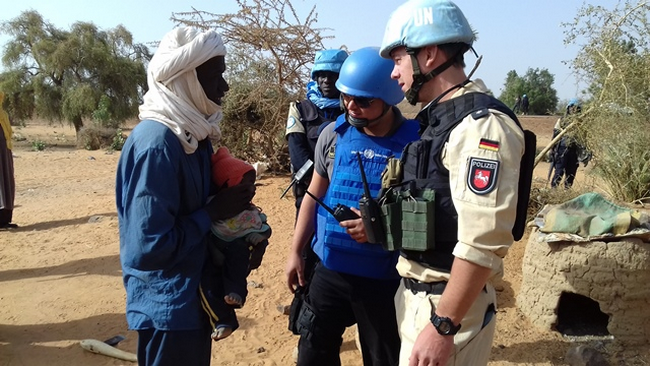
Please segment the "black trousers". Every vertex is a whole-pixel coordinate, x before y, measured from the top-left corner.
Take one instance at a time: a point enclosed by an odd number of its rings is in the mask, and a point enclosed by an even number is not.
[[[313,324],[300,334],[298,366],[336,366],[341,365],[339,354],[342,341],[342,336],[346,328],[356,323],[362,350],[364,366],[393,366],[398,364],[399,358],[400,341],[397,326],[394,303],[394,296],[399,284],[399,279],[391,280],[380,280],[346,274],[329,270],[319,263],[310,282],[307,302]]]
[[[559,145],[557,155],[558,157],[555,163],[555,172],[551,184],[552,187],[558,187],[560,184],[564,176],[564,185],[567,189],[572,186],[578,167],[578,156],[577,147],[573,146],[569,147]]]

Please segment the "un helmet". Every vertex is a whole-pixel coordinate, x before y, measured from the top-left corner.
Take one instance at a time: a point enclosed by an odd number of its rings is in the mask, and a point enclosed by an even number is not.
[[[339,73],[342,65],[348,56],[347,51],[336,49],[327,50],[317,51],[315,57],[314,61],[314,65],[311,71],[311,76],[312,80],[315,80],[315,73],[321,71],[328,71],[336,73]]]
[[[569,102],[566,107],[566,113],[569,114],[571,113],[571,107],[573,107],[575,108],[575,112],[581,112],[581,105],[579,100],[577,99],[579,98],[572,98]]]
[[[395,105],[403,100],[404,96],[398,81],[391,78],[394,63],[390,60],[382,58],[379,54],[379,48],[375,47],[366,47],[353,52],[345,61],[340,70],[339,77],[335,84],[338,90],[342,93],[357,97],[376,98],[383,100],[388,105]]]
[[[410,0],[400,6],[391,14],[386,27],[380,53],[382,57],[389,58],[392,50],[402,46],[413,49],[421,48],[426,46],[453,43],[464,43],[471,47],[475,39],[475,35],[469,23],[460,9],[456,4],[448,0]]]

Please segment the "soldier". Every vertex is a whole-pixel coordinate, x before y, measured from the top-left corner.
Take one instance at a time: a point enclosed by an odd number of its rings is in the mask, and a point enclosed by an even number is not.
[[[402,249],[397,268],[402,278],[395,300],[401,342],[400,365],[487,365],[495,329],[496,297],[491,281],[501,275],[504,257],[512,243],[517,209],[521,160],[525,150],[524,134],[513,112],[502,103],[486,94],[489,90],[481,80],[469,80],[464,71],[464,53],[471,49],[476,36],[458,5],[448,0],[410,0],[398,7],[389,17],[381,49],[381,56],[395,61],[392,77],[398,81],[411,104],[421,103],[424,107],[418,115],[421,127],[421,140],[408,146],[402,155],[405,182],[413,179],[417,189],[434,189],[435,195],[435,225],[435,241],[426,241],[426,247],[419,250]]]
[[[554,147],[550,155],[555,172],[550,185],[554,188],[558,186],[564,177],[564,185],[567,190],[572,186],[579,164],[579,152],[584,149],[578,143],[575,137],[570,134],[565,134]],[[568,116],[576,114],[581,112],[581,106],[578,99],[573,98],[568,104],[566,108],[565,116],[559,118],[554,127],[553,134],[553,139],[563,130],[567,127],[569,119]],[[581,159],[582,162],[587,165],[588,159]]]
[[[339,93],[335,86],[341,66],[348,56],[344,50],[324,50],[316,52],[314,63],[311,73],[312,80],[307,84],[307,98],[299,102],[291,102],[285,134],[288,142],[292,173],[296,173],[308,160],[314,160],[314,149],[319,135],[324,125],[336,120],[343,112],[340,106]],[[293,191],[296,201],[296,216],[305,194],[304,190],[308,187],[311,177],[311,173],[293,186]]]

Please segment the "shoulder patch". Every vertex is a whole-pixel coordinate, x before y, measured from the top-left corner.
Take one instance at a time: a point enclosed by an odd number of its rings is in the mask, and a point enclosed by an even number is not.
[[[291,115],[289,115],[287,122],[287,124],[286,129],[288,130],[292,128],[296,125],[297,122],[295,117]]]
[[[489,111],[488,108],[482,108],[476,111],[471,114],[472,118],[476,120],[480,119],[489,115]]]
[[[335,143],[329,148],[328,153],[328,158],[330,159],[334,159],[335,157],[336,145]]]
[[[469,166],[467,180],[467,185],[471,191],[478,195],[483,195],[491,192],[496,186],[497,179],[500,162],[495,160],[471,157],[469,161]]]

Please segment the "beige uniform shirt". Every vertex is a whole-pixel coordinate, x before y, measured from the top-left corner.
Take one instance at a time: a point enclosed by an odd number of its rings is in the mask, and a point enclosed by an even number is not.
[[[477,264],[492,269],[492,278],[502,274],[503,259],[513,242],[512,230],[516,216],[516,211],[520,162],[524,152],[524,133],[510,117],[496,110],[490,110],[490,115],[476,120],[469,115],[455,127],[442,151],[442,162],[450,173],[450,185],[454,205],[458,214],[458,241],[453,252],[454,256]],[[448,280],[449,274],[431,269],[417,262],[400,257],[397,268],[401,276],[428,282]],[[452,99],[471,92],[484,92],[488,90],[482,81],[477,79],[453,94]]]

